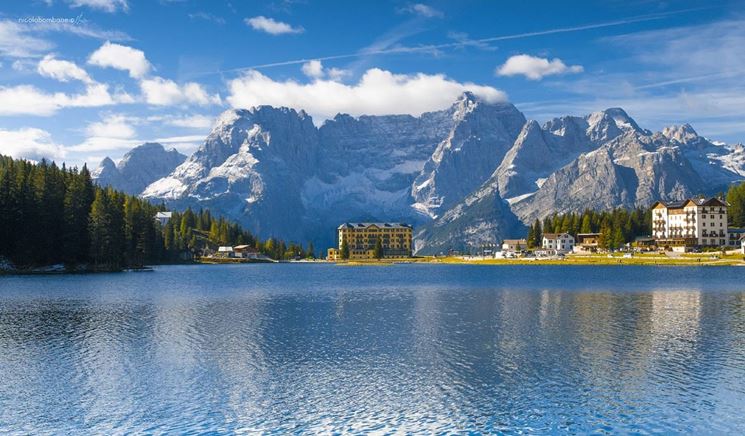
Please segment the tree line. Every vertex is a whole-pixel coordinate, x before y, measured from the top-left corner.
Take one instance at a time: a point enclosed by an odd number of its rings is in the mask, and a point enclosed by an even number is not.
[[[145,200],[111,189],[95,185],[86,166],[71,169],[42,160],[39,164],[0,155],[0,260],[5,259],[20,267],[28,267],[63,263],[72,268],[113,271],[153,264],[180,262],[216,249],[220,245],[251,245],[271,258],[278,259],[313,256],[313,245],[305,249],[301,245],[272,238],[262,242],[241,226],[220,217],[213,217],[208,210],[175,212],[164,227],[155,220],[156,213],[165,210],[165,205],[154,205]]]
[[[617,249],[641,236],[648,236],[651,231],[651,208],[640,208],[629,210],[622,208],[617,208],[609,211],[597,211],[589,209],[579,213],[554,214],[547,217],[542,221],[537,219],[528,229],[527,241],[530,248],[541,247],[544,233],[568,233],[576,237],[580,233],[599,233],[599,245],[606,249]]]
[[[638,208],[630,211],[624,208],[617,208],[609,211],[598,211],[587,209],[581,213],[553,214],[542,221],[537,219],[528,229],[527,241],[530,248],[542,246],[543,233],[568,233],[576,237],[578,233],[599,233],[599,244],[601,248],[610,249],[617,249],[628,243],[633,242],[637,237],[650,236],[652,225],[652,213],[651,208]],[[745,227],[745,182],[731,185],[725,195],[721,194],[719,198],[726,198],[728,205],[728,225],[734,227]]]

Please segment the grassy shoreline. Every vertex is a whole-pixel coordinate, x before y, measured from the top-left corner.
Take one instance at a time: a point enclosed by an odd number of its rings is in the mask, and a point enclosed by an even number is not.
[[[451,257],[417,257],[409,259],[403,259],[359,260],[331,262],[341,266],[384,266],[402,263],[447,264],[482,265],[554,265],[619,266],[637,265],[656,266],[745,266],[744,256],[740,254],[702,253],[698,254],[682,254],[678,256],[670,257],[663,254],[653,253],[655,254],[638,254],[630,258],[625,258],[620,255],[609,257],[605,254],[591,255],[569,255],[562,259],[547,259],[525,258],[503,259]]]

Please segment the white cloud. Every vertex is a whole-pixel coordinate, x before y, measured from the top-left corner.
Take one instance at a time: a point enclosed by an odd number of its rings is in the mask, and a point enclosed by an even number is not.
[[[93,82],[88,73],[73,62],[55,59],[51,54],[46,56],[38,63],[37,70],[40,75],[54,79],[62,82],[66,82],[70,80],[77,80],[87,84],[92,84]]]
[[[93,137],[101,137],[123,139],[133,138],[136,134],[134,127],[128,122],[125,116],[118,114],[106,116],[102,121],[90,123],[86,128],[86,135]]]
[[[316,80],[326,77],[332,80],[337,81],[342,79],[350,74],[350,71],[344,69],[334,68],[324,68],[322,62],[319,60],[311,60],[302,65],[302,71],[307,77]]]
[[[141,78],[145,76],[151,68],[149,61],[147,60],[143,51],[126,46],[106,41],[103,45],[91,54],[88,60],[89,64],[101,67],[110,67],[115,69],[127,71],[132,78]]]
[[[469,91],[489,102],[506,101],[506,96],[503,92],[492,87],[454,81],[441,74],[430,75],[421,73],[411,75],[397,74],[375,68],[367,71],[356,84],[349,85],[332,80],[316,80],[311,83],[300,83],[293,80],[276,81],[256,71],[250,71],[228,83],[229,93],[228,101],[233,107],[244,108],[260,105],[286,106],[306,110],[318,120],[331,118],[338,113],[347,113],[355,116],[360,115],[407,114],[418,115],[424,112],[445,108],[451,104],[465,91]]]
[[[146,102],[155,105],[170,105],[186,103],[202,105],[213,104],[221,104],[221,99],[219,95],[209,95],[200,84],[193,82],[188,82],[184,85],[180,85],[171,80],[156,76],[149,79],[144,79],[139,83]]]
[[[312,60],[302,65],[302,72],[307,76],[311,78],[316,79],[322,78],[324,74],[322,65],[321,61],[317,60]]]
[[[47,33],[66,33],[82,37],[113,40],[129,40],[129,36],[121,32],[108,30],[102,30],[84,23],[79,23],[48,21],[38,21],[33,17],[29,17],[29,22],[8,19],[0,20],[0,56],[19,58],[41,57],[42,53],[47,53],[55,47],[55,43],[40,36]],[[27,19],[21,16],[20,20]]]
[[[244,22],[255,30],[265,32],[273,35],[302,33],[305,30],[301,27],[294,27],[287,23],[274,20],[274,19],[262,16],[258,16],[250,18],[245,18]]]
[[[414,4],[403,7],[401,11],[415,14],[423,17],[430,18],[440,18],[444,16],[442,12],[432,7],[425,4],[419,3]]]
[[[561,59],[557,58],[551,59],[536,57],[524,54],[512,56],[501,66],[497,68],[496,73],[501,76],[507,76],[522,75],[531,80],[540,80],[545,76],[569,73],[578,73],[583,71],[583,67],[579,65],[567,66]]]
[[[129,10],[129,6],[127,0],[67,0],[71,7],[88,7],[110,13],[116,12],[119,8],[125,12]]]
[[[0,55],[10,57],[32,57],[41,52],[47,51],[53,48],[53,43],[28,33],[29,28],[14,21],[8,20],[0,20]]]
[[[206,129],[211,127],[213,123],[213,118],[208,116],[200,115],[190,115],[192,116],[174,117],[165,118],[164,122],[169,125],[180,127],[198,129]]]
[[[28,115],[47,116],[52,115],[62,108],[71,107],[96,107],[110,105],[117,103],[126,103],[131,101],[131,97],[126,94],[110,94],[107,85],[96,83],[86,85],[86,91],[82,94],[48,93],[30,85],[20,85],[12,87],[0,87],[0,116],[17,115]]]
[[[12,130],[0,129],[0,154],[37,161],[43,158],[55,160],[60,160],[64,158],[66,154],[64,148],[53,141],[50,133],[44,130],[36,128],[22,128],[17,130]]]

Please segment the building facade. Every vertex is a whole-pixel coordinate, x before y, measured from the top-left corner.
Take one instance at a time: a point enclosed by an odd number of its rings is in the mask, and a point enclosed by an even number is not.
[[[652,233],[659,247],[727,246],[729,238],[727,224],[727,203],[715,198],[705,199],[689,199],[677,202],[656,202],[652,208]]]
[[[573,251],[575,243],[574,237],[568,233],[544,233],[542,240],[542,248],[550,252],[551,251],[558,253],[564,253]]]
[[[573,251],[576,253],[592,253],[598,251],[600,238],[600,233],[578,233]]]
[[[412,256],[412,249],[413,229],[411,225],[400,223],[381,223],[369,222],[365,223],[344,223],[337,228],[337,236],[338,248],[328,249],[328,260],[342,260],[342,250],[345,244],[348,250],[350,260],[372,259],[376,258],[375,248],[380,240],[381,258],[407,258]]]
[[[502,246],[502,252],[519,252],[528,249],[528,244],[526,239],[504,239]]]

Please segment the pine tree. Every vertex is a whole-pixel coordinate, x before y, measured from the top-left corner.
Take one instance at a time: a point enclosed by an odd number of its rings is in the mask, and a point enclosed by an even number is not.
[[[535,224],[534,222],[533,247],[541,247],[542,245],[543,238],[543,234],[540,220],[536,219]]]
[[[384,251],[382,246],[382,242],[380,237],[376,238],[376,241],[374,249],[374,257],[377,259],[382,259],[383,257]]]
[[[729,204],[728,213],[728,219],[730,224],[735,227],[745,227],[745,183],[731,186],[727,194],[726,199]]]
[[[340,249],[341,253],[341,258],[344,259],[349,259],[350,257],[350,253],[347,241],[345,238],[342,242]]]

